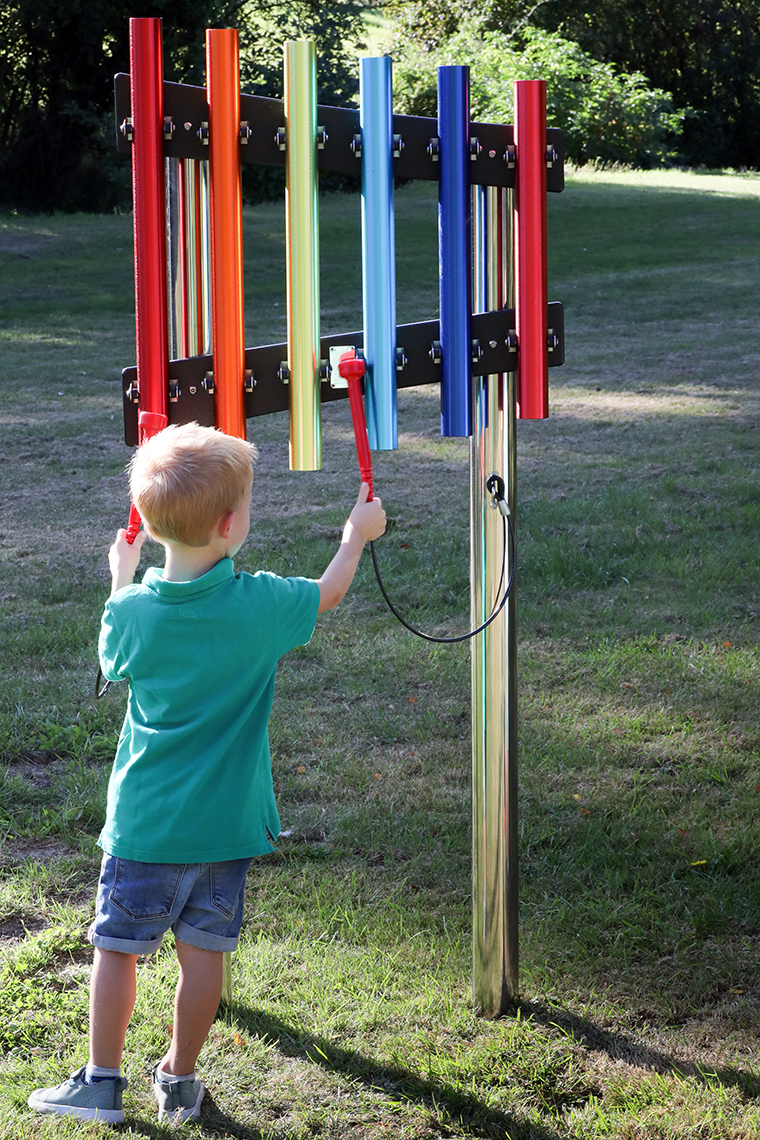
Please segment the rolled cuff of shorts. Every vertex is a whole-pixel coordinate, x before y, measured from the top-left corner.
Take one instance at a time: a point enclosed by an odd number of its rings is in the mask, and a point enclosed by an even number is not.
[[[88,938],[92,945],[102,949],[126,954],[149,955],[157,953],[162,944],[162,937],[148,941],[133,941],[104,936],[95,933],[92,926],[88,929]]]
[[[182,942],[203,950],[218,952],[230,952],[236,950],[240,937],[226,937],[197,929],[185,923],[179,918],[172,928],[176,939]]]

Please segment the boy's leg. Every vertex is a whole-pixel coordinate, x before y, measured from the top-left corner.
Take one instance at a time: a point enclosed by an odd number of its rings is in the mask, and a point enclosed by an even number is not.
[[[90,1058],[92,1066],[113,1071],[113,1076],[90,1083],[85,1066],[59,1086],[35,1090],[28,1099],[29,1107],[40,1113],[66,1115],[82,1120],[97,1120],[112,1124],[125,1122],[122,1094],[127,1085],[126,1079],[119,1075],[125,1033],[135,1002],[135,971],[137,955],[105,950],[96,946],[90,990]]]
[[[125,1035],[134,1006],[136,994],[136,969],[137,955],[118,952],[95,947],[90,990],[90,1062],[96,1066],[111,1069],[120,1069]]]
[[[173,1033],[170,1047],[158,1067],[165,1073],[182,1077],[193,1072],[200,1052],[216,1015],[221,997],[223,976],[223,952],[200,949],[176,939],[176,949],[180,967],[180,975],[176,991]]]

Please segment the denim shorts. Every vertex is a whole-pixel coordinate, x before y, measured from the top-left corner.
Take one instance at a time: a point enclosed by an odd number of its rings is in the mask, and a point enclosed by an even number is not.
[[[152,954],[158,951],[164,934],[171,928],[178,940],[204,950],[231,951],[237,946],[243,915],[246,875],[251,859],[195,864],[156,864],[139,862],[112,856],[106,853],[102,861],[96,906],[96,917],[87,934],[92,944],[103,949],[138,955]]]

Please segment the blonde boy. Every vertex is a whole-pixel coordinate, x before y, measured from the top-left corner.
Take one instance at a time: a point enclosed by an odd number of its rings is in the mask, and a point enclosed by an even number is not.
[[[254,447],[244,441],[192,424],[167,428],[138,449],[130,468],[131,492],[146,527],[131,547],[120,529],[108,555],[113,587],[103,615],[99,649],[104,677],[129,682],[128,708],[109,784],[106,820],[99,842],[104,851],[94,921],[88,933],[95,949],[90,998],[90,1062],[60,1086],[35,1091],[28,1100],[34,1110],[114,1123],[123,1122],[121,1060],[125,1035],[135,1002],[135,968],[138,955],[157,952],[166,930],[173,929],[180,968],[171,1045],[152,1073],[160,1118],[198,1119],[205,1088],[195,1073],[196,1061],[216,1013],[221,994],[223,953],[236,948],[242,919],[246,873],[252,858],[271,850],[280,827],[273,791],[267,730],[279,657],[311,638],[317,614],[336,607],[349,588],[365,544],[385,531],[385,514],[378,498],[368,503],[365,483],[344,529],[338,551],[319,580],[235,572],[232,561],[248,534]],[[148,568],[141,584],[132,584],[146,534],[165,546],[164,569]]]

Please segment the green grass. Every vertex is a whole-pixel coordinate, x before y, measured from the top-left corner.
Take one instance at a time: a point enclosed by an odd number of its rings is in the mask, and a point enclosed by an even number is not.
[[[235,1004],[220,1013],[200,1062],[209,1090],[200,1135],[277,1140],[465,1137],[743,1140],[760,1135],[757,972],[760,767],[758,617],[760,613],[757,352],[752,305],[758,282],[760,178],[745,175],[578,173],[550,203],[550,296],[566,305],[567,364],[551,373],[551,417],[518,425],[519,696],[520,700],[521,1000],[513,1016],[490,1022],[474,1017],[470,993],[469,650],[419,643],[388,616],[365,561],[350,596],[281,667],[271,733],[276,790],[287,837],[251,871],[243,938],[234,963]],[[86,1057],[88,945],[106,782],[124,705],[118,690],[94,703],[95,645],[107,578],[105,550],[127,511],[118,374],[134,360],[130,218],[0,216],[0,320],[3,510],[0,525],[0,839],[0,1139],[105,1134],[105,1129],[33,1117],[24,1106],[31,1087],[58,1081]],[[468,446],[439,436],[436,392],[413,389],[399,395],[401,449],[375,457],[376,483],[394,525],[378,550],[392,594],[420,624],[459,633],[468,623]],[[280,414],[249,425],[261,455],[254,486],[254,525],[238,565],[317,575],[329,558],[357,485],[356,461],[347,407],[325,408],[323,472],[287,472],[287,419]],[[159,1137],[149,1085],[150,1066],[165,1046],[176,966],[170,944],[139,966],[138,1005],[127,1039],[127,1134]],[[284,224],[281,203],[244,211],[248,343],[285,339]],[[435,200],[432,187],[414,185],[397,192],[399,320],[430,317],[437,309]],[[361,326],[358,202],[348,196],[321,199],[323,326],[328,332]]]

